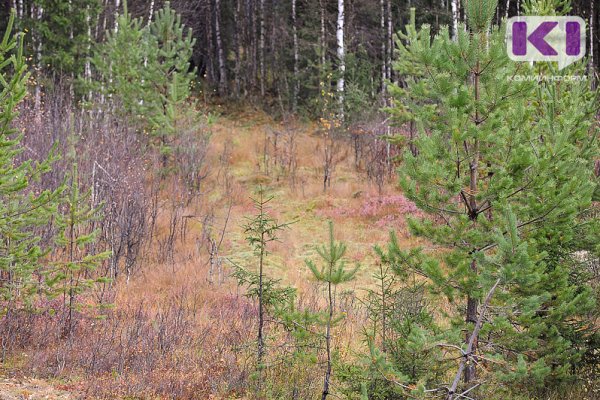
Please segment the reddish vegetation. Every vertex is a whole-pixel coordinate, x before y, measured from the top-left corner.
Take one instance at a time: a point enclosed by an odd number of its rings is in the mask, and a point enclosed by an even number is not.
[[[417,208],[414,203],[409,200],[401,194],[396,195],[378,196],[370,197],[363,201],[359,207],[349,207],[345,208],[341,207],[323,209],[318,211],[319,215],[329,218],[350,217],[359,217],[368,218],[375,221],[375,225],[382,228],[387,227],[393,228],[404,227],[406,215],[411,215],[417,217],[421,216],[421,212]]]

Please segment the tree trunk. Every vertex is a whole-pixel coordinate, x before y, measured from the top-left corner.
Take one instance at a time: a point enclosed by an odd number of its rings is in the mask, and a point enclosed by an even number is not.
[[[461,357],[459,367],[452,384],[448,389],[448,393],[447,400],[452,400],[465,397],[460,394],[455,397],[456,391],[461,377],[464,371],[465,375],[468,368],[467,364],[468,359],[471,358],[476,351],[476,345],[479,333],[483,324],[484,315],[494,294],[495,291],[500,283],[500,279],[497,279],[495,283],[489,291],[482,306],[481,312],[474,322],[474,327],[472,333],[467,339],[467,344],[465,352],[464,351],[465,356]],[[468,365],[472,365],[474,363],[469,361]]]
[[[214,66],[214,61],[217,57],[214,56],[215,47],[213,33],[214,35],[213,18],[214,14],[213,7],[213,0],[208,0],[208,12],[206,16],[207,20],[207,35],[206,39],[207,49],[206,54],[208,55],[206,59],[206,72],[209,83],[210,81],[213,85],[217,81],[216,74]]]
[[[217,52],[219,67],[219,93],[222,97],[227,94],[227,81],[225,60],[223,46],[222,42],[220,25],[221,15],[221,0],[215,0],[215,32],[216,40]]]
[[[263,288],[263,270],[265,250],[265,233],[261,233],[261,244],[259,260],[259,316],[257,339],[257,358],[259,375],[258,376],[258,389],[261,390],[262,384],[262,367],[264,352],[264,338],[263,334],[264,320]]]
[[[590,1],[590,28],[589,26],[590,33],[590,64],[591,82],[592,88],[596,88],[596,71],[595,46],[595,33],[596,13],[596,9],[597,1]]]
[[[392,80],[392,59],[394,46],[393,39],[393,32],[392,9],[392,5],[391,0],[387,0],[387,45],[388,43],[387,51],[386,74],[388,80]]]
[[[331,366],[331,325],[333,317],[333,307],[332,286],[331,282],[328,282],[328,298],[329,312],[327,321],[326,326],[326,349],[327,363],[323,389],[321,400],[326,400],[329,393],[329,387],[332,367]],[[330,269],[329,279],[331,279],[331,271]]]
[[[241,6],[241,0],[236,0],[236,5],[234,13],[234,23],[235,27],[234,32],[235,59],[234,76],[234,87],[235,97],[238,98],[240,97],[240,76],[241,64],[240,53],[241,39],[240,30],[242,30],[240,18]]]
[[[386,5],[385,0],[380,0],[380,10],[381,16],[380,20],[381,38],[381,57],[382,62],[381,79],[381,91],[384,95],[386,90],[387,68],[387,47],[388,39],[387,41],[386,20]]]
[[[265,76],[266,78],[265,69],[265,0],[260,0],[260,22],[259,45],[259,56],[260,78],[260,92],[262,97],[266,96],[265,95]]]
[[[323,0],[319,0],[320,12],[320,34],[321,66],[321,72],[323,75],[325,66],[326,58],[326,52],[327,46],[326,42],[325,19],[325,11],[323,3]]]
[[[91,17],[89,4],[86,7],[85,19],[87,32],[86,41],[86,59],[84,67],[84,79],[88,84],[91,80],[91,56],[92,36]],[[91,89],[88,93],[88,100],[91,101],[92,95]]]
[[[452,18],[452,24],[453,30],[452,34],[453,40],[457,40],[458,31],[459,17],[460,19],[459,10],[459,6],[458,1],[460,0],[451,0]]]
[[[297,0],[292,0],[293,39],[294,65],[294,76],[293,91],[292,108],[295,113],[297,110],[297,106],[299,90],[299,55],[298,40],[297,23],[297,19],[296,6]]]
[[[151,23],[153,19],[154,9],[155,4],[155,0],[150,0],[149,10],[148,15],[147,25],[148,27]]]
[[[114,32],[117,33],[119,28],[118,23],[119,10],[120,4],[120,0],[115,0],[114,23]]]
[[[35,42],[35,52],[36,72],[37,76],[35,88],[34,93],[34,110],[36,110],[36,117],[40,115],[39,110],[41,106],[41,86],[40,79],[42,71],[42,34],[39,28],[37,28],[34,36]],[[36,21],[40,24],[42,19],[44,10],[41,5],[38,5],[36,10],[35,17]],[[32,4],[32,14],[35,6]]]
[[[344,118],[345,84],[345,55],[344,32],[344,23],[345,19],[344,10],[344,0],[338,0],[338,11],[336,35],[337,43],[337,56],[339,64],[338,69],[339,77],[337,83],[337,87],[339,106],[339,117],[342,122]]]
[[[478,215],[477,192],[478,192],[479,162],[480,155],[478,139],[475,139],[473,145],[473,158],[469,165],[470,173],[469,202],[469,219],[475,224]],[[475,110],[475,125],[478,126],[481,124],[479,111],[478,107],[480,96],[479,84],[480,80],[480,63],[478,59],[474,72]],[[466,322],[468,324],[476,323],[477,318],[477,312],[478,302],[477,298],[469,294],[467,299]],[[470,363],[465,367],[464,378],[466,384],[476,378],[476,372],[474,363]],[[471,265],[471,273],[474,278],[478,273],[476,260],[472,260]],[[476,355],[478,344],[477,339],[472,345],[472,353]],[[469,336],[467,336],[466,341],[469,342]]]

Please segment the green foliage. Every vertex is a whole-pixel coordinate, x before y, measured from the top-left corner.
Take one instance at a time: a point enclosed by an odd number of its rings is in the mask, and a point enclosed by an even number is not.
[[[111,255],[111,251],[95,252],[95,245],[100,228],[94,228],[92,224],[100,218],[102,205],[96,206],[90,204],[91,194],[89,190],[83,193],[80,192],[79,176],[77,164],[73,163],[71,173],[69,177],[70,183],[63,206],[63,213],[57,215],[56,222],[59,232],[55,240],[58,248],[62,249],[63,260],[54,263],[54,267],[47,275],[46,281],[51,291],[51,296],[63,295],[63,306],[67,312],[67,317],[64,330],[66,334],[71,334],[73,322],[73,312],[79,309],[77,302],[77,296],[92,288],[95,283],[105,282],[106,278],[93,276],[95,271],[99,265]]]
[[[504,30],[481,25],[489,19],[489,2],[470,0],[468,11],[472,33],[459,29],[457,40],[452,41],[446,28],[431,39],[428,26],[418,31],[411,25],[399,46],[399,59],[394,66],[405,77],[406,87],[393,87],[395,99],[394,117],[401,121],[414,121],[418,132],[415,142],[417,154],[407,151],[399,173],[402,189],[428,216],[422,220],[412,219],[409,224],[412,232],[445,249],[439,254],[411,266],[414,272],[427,278],[431,294],[443,294],[447,302],[457,309],[450,315],[455,333],[473,328],[464,318],[473,318],[464,311],[465,301],[480,302],[496,279],[501,278],[501,284],[492,300],[492,307],[480,334],[480,350],[484,357],[497,360],[491,366],[499,379],[508,381],[519,390],[536,390],[568,381],[585,352],[589,333],[582,322],[594,306],[593,297],[585,281],[572,272],[571,253],[583,247],[585,240],[578,234],[594,235],[594,223],[583,233],[579,227],[578,216],[589,208],[596,183],[592,175],[594,158],[598,155],[597,127],[592,124],[598,108],[598,93],[590,90],[587,81],[543,81],[539,83],[512,80],[513,76],[536,74],[549,75],[584,74],[580,63],[560,72],[549,66],[530,68],[526,63],[515,63],[506,58]]]
[[[344,258],[347,248],[343,242],[335,242],[333,222],[329,221],[328,225],[329,229],[329,240],[327,244],[315,248],[322,261],[322,265],[320,269],[315,263],[310,260],[304,260],[307,266],[317,281],[325,284],[327,288],[327,302],[328,314],[325,323],[325,330],[326,360],[324,385],[322,395],[324,400],[329,393],[332,373],[332,361],[335,354],[331,342],[331,330],[333,326],[340,322],[343,318],[345,314],[335,315],[335,294],[334,289],[340,284],[353,280],[359,267],[358,265],[353,269],[347,269]]]
[[[2,315],[20,306],[30,306],[39,289],[39,282],[35,274],[39,269],[41,261],[46,253],[41,246],[39,232],[35,229],[47,224],[56,212],[57,200],[61,193],[62,188],[37,192],[31,189],[30,184],[41,179],[45,173],[49,172],[56,157],[52,154],[42,162],[26,161],[19,161],[23,149],[20,143],[21,136],[11,125],[17,114],[17,106],[26,94],[27,68],[23,54],[23,34],[13,35],[12,30],[14,14],[12,14],[0,45],[0,238],[0,274],[2,281],[0,288],[0,297],[3,303]]]
[[[491,21],[495,14],[498,3],[498,0],[477,0],[475,1],[463,0],[463,4],[466,12],[468,22],[472,30],[476,32],[481,32],[489,28]]]
[[[295,291],[291,288],[281,288],[277,286],[280,281],[267,278],[264,273],[265,261],[268,254],[268,244],[278,239],[278,233],[288,227],[290,223],[279,223],[268,213],[268,203],[273,200],[273,196],[267,196],[263,187],[259,187],[256,197],[252,198],[257,214],[255,216],[246,218],[247,222],[243,226],[246,240],[255,253],[257,264],[256,272],[249,272],[243,268],[234,264],[235,268],[234,276],[238,280],[238,284],[248,286],[247,295],[258,300],[257,354],[257,394],[264,392],[263,382],[264,358],[266,350],[264,329],[265,321],[265,315],[272,313],[274,307],[283,305],[289,301],[293,301]]]
[[[85,63],[91,56],[92,39],[91,34],[93,25],[97,20],[103,4],[98,0],[35,0],[24,4],[25,9],[30,7],[31,13],[28,9],[17,22],[18,28],[31,32],[27,37],[26,42],[27,54],[37,61],[37,55],[41,56],[40,63],[43,70],[37,73],[60,74],[65,76],[76,77],[84,72]]]
[[[166,2],[164,8],[158,11],[154,20],[147,26],[143,26],[141,18],[133,18],[126,11],[118,17],[118,30],[108,31],[105,43],[99,44],[93,61],[101,79],[93,85],[95,90],[115,101],[111,106],[121,110],[126,116],[134,118],[142,131],[151,136],[163,156],[164,165],[172,151],[173,140],[178,133],[177,121],[189,106],[187,105],[195,72],[189,65],[194,45],[191,29],[186,30],[179,15],[170,7],[170,3]]]
[[[262,286],[262,293],[263,303],[266,311],[273,311],[291,301],[295,298],[295,289],[285,286],[281,286],[281,280],[263,276],[261,281],[261,275],[257,272],[251,271],[243,267],[236,263],[232,263],[234,269],[231,276],[236,279],[238,286],[243,286],[247,288],[245,295],[249,298],[256,300],[259,298],[261,284]]]
[[[305,263],[317,281],[326,283],[336,285],[351,281],[355,276],[359,268],[358,266],[351,270],[347,269],[344,259],[347,247],[344,243],[335,241],[333,229],[333,224],[330,220],[329,225],[329,241],[327,245],[317,246],[316,251],[323,261],[322,265],[320,268],[311,260],[306,260]]]
[[[571,10],[571,0],[526,0],[523,4],[523,10],[526,15],[564,15],[568,14]]]

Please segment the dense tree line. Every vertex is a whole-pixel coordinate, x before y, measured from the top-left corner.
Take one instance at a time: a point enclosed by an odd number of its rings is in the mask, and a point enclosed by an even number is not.
[[[323,107],[319,98],[324,84],[345,93],[344,102],[350,112],[364,109],[364,103],[380,104],[386,81],[401,81],[402,77],[392,68],[395,34],[409,22],[409,8],[416,7],[416,26],[426,23],[432,26],[432,35],[447,25],[453,32],[465,18],[464,4],[458,0],[341,0],[337,1],[317,0],[205,0],[191,1],[173,0],[172,6],[180,15],[186,28],[191,28],[195,42],[190,60],[203,84],[202,89],[206,97],[215,94],[239,99],[260,97],[259,103],[281,111],[305,110],[320,115]],[[0,7],[0,21],[6,22],[11,8],[17,11],[16,26],[26,32],[26,52],[36,69],[36,79],[47,84],[63,77],[84,77],[89,79],[96,74],[90,60],[93,54],[93,44],[106,41],[108,32],[119,30],[119,18],[126,6],[133,17],[139,17],[142,25],[148,25],[165,2],[158,0],[5,0]],[[591,67],[598,64],[600,48],[598,44],[598,20],[600,5],[595,1],[578,0],[572,2],[572,14],[581,16],[588,21],[588,45]],[[499,2],[493,21],[497,25],[503,18],[523,13],[523,0],[504,0]]]

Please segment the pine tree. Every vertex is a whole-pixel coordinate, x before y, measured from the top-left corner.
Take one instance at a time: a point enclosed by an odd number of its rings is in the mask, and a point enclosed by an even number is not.
[[[521,376],[509,375],[512,383],[524,389],[539,388],[568,379],[586,349],[581,319],[594,305],[589,289],[583,281],[573,279],[569,266],[570,255],[579,245],[577,236],[578,215],[589,208],[595,185],[591,170],[597,152],[597,128],[592,124],[598,108],[598,94],[590,91],[588,83],[579,81],[557,82],[549,80],[536,83],[512,79],[517,75],[547,74],[560,75],[583,73],[580,63],[558,72],[553,65],[531,67],[524,63],[513,63],[506,57],[504,30],[490,25],[497,2],[493,0],[471,0],[466,4],[469,32],[460,27],[455,41],[446,27],[431,39],[428,25],[418,31],[412,26],[407,29],[406,44],[399,42],[399,60],[395,68],[405,77],[406,87],[392,87],[396,99],[394,113],[415,121],[418,137],[414,141],[418,155],[407,150],[399,172],[401,185],[406,195],[429,215],[426,219],[409,221],[412,232],[445,249],[436,261],[413,266],[418,273],[427,277],[432,289],[458,308],[452,319],[455,329],[466,332],[463,351],[476,331],[470,352],[471,361],[465,364],[463,377],[468,384],[477,378],[476,363],[487,357],[504,359],[508,369],[519,361]],[[520,239],[523,243],[518,252],[503,251],[503,238]],[[493,308],[487,309],[480,303],[491,291]],[[484,312],[488,312],[479,331],[476,322]],[[424,72],[416,77],[410,77],[412,71]]]
[[[170,7],[170,3],[166,2],[164,8],[158,11],[150,24],[144,26],[141,18],[132,18],[124,2],[124,13],[118,17],[118,31],[107,31],[106,42],[99,44],[93,62],[102,79],[93,85],[94,89],[106,97],[112,98],[116,103],[110,105],[113,111],[121,112],[136,121],[140,130],[149,136],[161,153],[163,168],[167,168],[168,159],[172,151],[173,142],[178,133],[177,121],[188,108],[186,104],[191,94],[191,87],[196,71],[190,67],[194,44],[191,29],[186,30],[179,15]]]
[[[332,350],[331,339],[331,328],[337,319],[334,319],[335,309],[334,289],[339,285],[353,280],[358,270],[358,266],[353,269],[348,269],[345,264],[344,257],[348,247],[343,243],[335,241],[334,234],[333,224],[330,220],[329,225],[329,240],[327,244],[316,248],[316,250],[323,262],[320,268],[311,260],[306,260],[306,264],[309,269],[317,281],[325,284],[327,288],[327,299],[328,315],[325,328],[326,353],[327,361],[321,400],[325,400],[330,392],[330,383],[332,371],[332,363],[331,354]]]
[[[56,238],[56,246],[62,250],[63,260],[54,263],[54,269],[49,275],[47,282],[52,289],[54,295],[63,295],[63,310],[65,314],[65,321],[63,331],[65,336],[71,335],[73,329],[74,311],[78,310],[77,296],[89,289],[97,282],[105,282],[104,278],[94,276],[94,272],[101,263],[111,255],[110,251],[94,253],[90,245],[96,242],[100,229],[91,229],[91,223],[100,218],[102,205],[94,207],[90,204],[90,190],[81,194],[77,164],[73,163],[69,179],[70,183],[63,206],[64,213],[58,215],[56,222],[59,232]]]
[[[46,253],[42,247],[38,228],[47,224],[56,213],[57,201],[61,193],[62,187],[56,189],[39,192],[34,191],[30,185],[43,177],[49,171],[56,158],[53,154],[38,163],[31,160],[21,161],[23,149],[20,143],[21,135],[11,125],[17,114],[16,108],[26,94],[26,83],[29,76],[23,53],[23,34],[12,35],[14,16],[13,11],[0,45],[0,238],[0,298],[3,304],[1,314],[10,313],[23,306],[30,307],[35,297],[42,290],[38,273],[41,269],[42,260]]]
[[[145,61],[146,69],[145,79],[152,94],[152,102],[148,98],[150,112],[144,115],[149,117],[151,134],[159,141],[159,148],[163,157],[163,167],[166,167],[167,161],[172,149],[172,140],[177,134],[177,121],[185,107],[185,103],[191,95],[191,88],[196,72],[190,65],[195,42],[190,28],[186,30],[181,21],[181,16],[170,7],[170,2],[166,2],[164,8],[158,11],[155,18],[149,25],[148,40],[150,44],[149,52]]]

